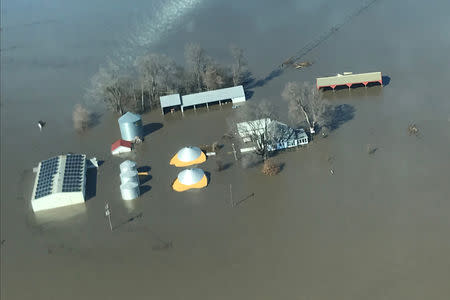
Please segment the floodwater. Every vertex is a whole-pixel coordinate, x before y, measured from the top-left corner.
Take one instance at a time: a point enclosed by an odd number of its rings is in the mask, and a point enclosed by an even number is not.
[[[228,154],[222,155],[229,167],[221,172],[215,172],[215,158],[210,158],[203,167],[210,175],[210,184],[205,190],[182,193],[171,192],[170,184],[179,171],[168,165],[169,158],[181,147],[188,144],[199,145],[219,140],[227,130],[226,117],[233,112],[229,106],[187,111],[184,118],[176,114],[162,117],[158,110],[144,116],[148,134],[131,158],[150,171],[151,177],[145,178],[142,197],[126,205],[120,198],[118,165],[123,159],[110,157],[109,145],[120,136],[115,115],[105,112],[99,125],[82,135],[74,133],[70,119],[73,106],[81,101],[89,79],[108,56],[119,56],[128,37],[136,32],[151,44],[144,46],[182,60],[184,43],[199,42],[214,57],[227,63],[227,47],[232,41],[245,49],[255,79],[264,78],[287,58],[344,17],[362,2],[354,0],[334,1],[249,1],[129,1],[115,2],[105,1],[6,1],[2,2],[1,79],[1,299],[231,299],[450,299],[450,185],[450,103],[448,95],[450,39],[449,1],[411,1],[406,4],[380,0],[303,58],[315,62],[309,69],[288,70],[253,87],[250,102],[266,98],[284,107],[280,94],[285,83],[292,80],[304,81],[345,71],[361,72],[380,71],[388,78],[385,86],[326,92],[325,97],[343,108],[340,122],[327,138],[318,138],[307,147],[277,155],[276,159],[285,164],[282,172],[273,178],[261,175],[258,168],[244,169]],[[31,170],[41,160],[65,152],[81,152],[105,161],[98,170],[95,194],[84,205],[33,215],[29,202],[34,176]],[[104,201],[109,201],[115,230],[111,233],[104,215]],[[421,132],[418,137],[408,135],[407,126],[414,121]],[[150,22],[162,10],[172,22]],[[135,30],[139,20],[148,20],[148,30]],[[48,123],[41,133],[35,124],[40,118]],[[367,144],[378,148],[372,156],[367,153]],[[231,208],[230,197],[240,204]],[[228,143],[222,152],[231,151]]]

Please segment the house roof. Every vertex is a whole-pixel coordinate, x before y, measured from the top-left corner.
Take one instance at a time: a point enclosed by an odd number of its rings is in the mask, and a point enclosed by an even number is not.
[[[252,121],[238,123],[237,127],[239,135],[243,138],[248,137],[255,134],[264,134],[265,128],[267,125],[267,130],[269,134],[269,137],[276,137],[276,141],[286,141],[288,140],[306,138],[307,136],[303,129],[294,129],[290,127],[284,123],[266,118]]]
[[[111,149],[111,151],[113,151],[119,147],[121,146],[129,148],[133,147],[132,146],[131,142],[120,139],[118,140],[112,144]]]
[[[244,89],[242,85],[238,86],[208,91],[192,94],[182,96],[182,104],[184,107],[213,102],[241,97],[245,97]]]
[[[307,136],[304,130],[305,129],[294,129],[283,123],[278,121],[272,121],[268,126],[268,131],[270,131],[272,137],[276,137],[277,142],[278,141],[285,141],[297,139],[307,138]]]

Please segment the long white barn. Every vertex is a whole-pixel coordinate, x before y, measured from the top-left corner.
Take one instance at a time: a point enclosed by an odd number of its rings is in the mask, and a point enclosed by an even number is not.
[[[355,84],[362,84],[366,87],[368,83],[378,82],[381,86],[383,84],[382,79],[382,73],[380,72],[362,73],[358,74],[354,74],[351,72],[345,72],[342,74],[337,74],[336,76],[326,77],[317,78],[316,81],[317,89],[328,87],[330,87],[333,89],[337,86],[341,86],[345,85],[349,87]]]
[[[242,85],[232,87],[203,92],[181,96],[179,94],[175,94],[163,96],[160,97],[160,102],[163,115],[166,108],[175,108],[179,107],[183,113],[185,107],[192,107],[196,108],[196,106],[206,104],[207,108],[209,104],[214,103],[222,104],[222,102],[230,101],[231,100],[233,104],[245,102],[246,100],[244,89]]]

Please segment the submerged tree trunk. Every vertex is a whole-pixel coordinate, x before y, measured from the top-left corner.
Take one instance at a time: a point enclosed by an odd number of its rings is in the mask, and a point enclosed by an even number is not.
[[[141,108],[143,113],[145,110],[144,95],[144,91],[143,82],[141,82]]]

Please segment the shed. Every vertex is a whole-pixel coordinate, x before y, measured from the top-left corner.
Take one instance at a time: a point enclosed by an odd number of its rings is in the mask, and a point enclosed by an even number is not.
[[[134,114],[130,112],[127,112],[122,116],[118,119],[121,135],[123,140],[128,141],[133,141],[136,137],[143,138],[143,133],[142,120],[140,115]]]
[[[115,155],[122,153],[130,152],[132,149],[132,143],[129,141],[127,141],[120,139],[118,140],[112,144],[111,148],[111,152],[114,156]]]
[[[160,104],[162,112],[163,116],[164,114],[164,109],[166,108],[181,107],[182,103],[181,104],[181,99],[180,94],[170,94],[172,95],[161,96],[160,99]]]
[[[378,82],[381,86],[383,85],[382,76],[382,72],[375,72],[354,74],[351,72],[345,72],[342,74],[337,74],[336,76],[316,78],[316,83],[317,89],[328,87],[330,87],[334,90],[338,86],[342,86],[346,85],[349,89],[353,85],[358,84],[362,84],[366,87],[369,83]]]
[[[194,109],[197,105],[206,104],[208,107],[208,103],[218,102],[219,104],[223,101],[231,100],[233,104],[244,102],[246,101],[244,90],[242,85],[232,87],[220,89],[208,91],[192,94],[182,96],[182,110],[187,107],[194,106]]]

